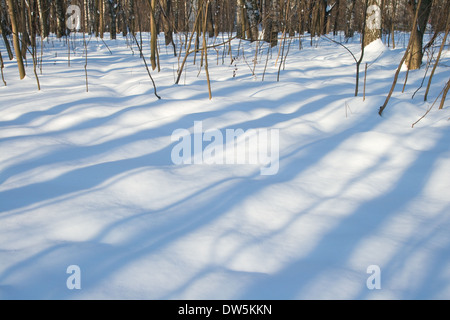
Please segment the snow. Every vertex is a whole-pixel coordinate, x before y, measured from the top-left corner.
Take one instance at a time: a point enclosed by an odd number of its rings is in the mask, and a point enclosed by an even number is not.
[[[69,68],[66,43],[50,37],[46,40],[40,93],[29,63],[27,77],[19,82],[14,61],[5,61],[5,78],[8,85],[0,88],[0,295],[0,299],[450,299],[450,202],[447,192],[450,188],[449,101],[439,111],[436,104],[427,116],[411,128],[432,104],[448,79],[449,52],[443,52],[427,102],[423,102],[424,87],[411,99],[422,80],[425,68],[409,72],[405,93],[401,93],[402,77],[382,118],[377,113],[389,90],[404,49],[400,45],[394,50],[377,41],[365,48],[364,62],[369,64],[364,101],[362,70],[359,96],[354,98],[355,64],[351,55],[343,48],[322,38],[311,48],[306,37],[301,51],[297,39],[292,44],[278,83],[277,48],[273,48],[263,80],[267,46],[263,47],[253,76],[247,64],[253,67],[255,44],[241,43],[247,62],[241,56],[231,65],[228,55],[222,65],[222,54],[209,53],[213,100],[209,101],[204,71],[190,58],[179,85],[173,85],[178,61],[160,38],[161,73],[152,72],[162,100],[158,100],[136,47],[131,50],[126,39],[111,40],[89,39],[88,61],[89,92],[86,92],[82,38],[79,34],[70,43],[74,47]],[[206,164],[176,165],[171,161],[172,133],[178,129],[194,130],[194,121],[201,121],[204,129],[279,129],[279,171],[273,175],[261,175],[258,164]],[[80,266],[81,290],[67,288],[68,266]],[[381,269],[381,289],[370,290],[366,284],[373,264]],[[346,44],[354,54],[360,52],[358,39]],[[233,42],[233,55],[237,55],[238,41]]]

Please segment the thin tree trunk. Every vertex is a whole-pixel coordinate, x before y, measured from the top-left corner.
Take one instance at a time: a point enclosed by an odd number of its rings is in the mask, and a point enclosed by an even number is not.
[[[0,32],[1,30],[3,40],[8,54],[9,60],[13,60],[14,56],[11,48],[10,43],[7,37],[8,34],[6,24],[6,20],[7,10],[5,0],[1,0],[0,15]]]
[[[359,88],[359,81],[360,65],[363,59],[364,55],[365,47],[364,45],[366,36],[365,32],[366,30],[368,5],[369,1],[365,0],[364,12],[362,33],[361,46],[361,53],[360,57],[356,62],[356,77],[355,92],[355,96],[358,96]]]
[[[395,27],[397,6],[397,2],[396,0],[392,0],[392,11],[391,24],[392,28],[391,33],[391,40],[393,49],[395,49]]]
[[[236,20],[237,36],[240,40],[245,38],[245,23],[244,4],[244,0],[237,0],[236,13]]]
[[[212,99],[212,95],[211,88],[209,72],[208,66],[207,49],[207,45],[206,36],[207,30],[208,10],[210,0],[206,0],[206,6],[204,15],[203,34],[203,47],[205,63],[204,66],[205,71],[207,80],[209,99],[210,100]]]
[[[108,0],[109,11],[110,15],[110,38],[111,40],[115,40],[116,38],[116,27],[117,29],[116,23],[117,19],[116,15],[116,1],[114,0]]]
[[[179,84],[180,79],[186,62],[188,57],[191,52],[190,49],[192,44],[192,40],[194,36],[194,32],[192,32],[186,45],[187,45],[186,52],[185,56],[181,64],[181,67],[179,68],[177,78],[175,84]],[[199,21],[200,14],[198,13],[196,17],[193,30],[195,30]]]
[[[19,13],[21,14],[20,21],[18,18],[17,24],[19,31],[19,33],[22,32],[22,37],[21,44],[22,46],[21,51],[23,59],[26,61],[26,56],[28,45],[31,43],[30,40],[28,29],[26,14],[25,4],[26,2],[25,0],[21,0],[20,8]]]
[[[99,4],[98,2],[99,8],[99,34],[101,39],[103,39],[105,30],[105,24],[104,20],[105,10],[105,4],[104,0],[99,0]]]
[[[347,14],[345,35],[348,39],[349,38],[353,37],[354,31],[354,15],[356,0],[352,0],[348,8],[347,9]]]
[[[135,5],[134,0],[128,0],[127,12],[128,18],[128,23],[129,31],[134,34],[135,32]]]
[[[446,43],[447,38],[450,30],[450,13],[449,11],[449,15],[447,18],[446,28],[444,37],[441,44],[438,54],[431,73],[429,79],[424,97],[424,101],[426,101],[434,74],[436,69],[438,65],[440,60],[441,54]]]
[[[0,51],[0,63],[2,80],[4,84],[4,86],[7,86],[7,84],[4,78],[4,71],[3,73],[4,66],[3,59]]]
[[[156,55],[157,45],[157,29],[155,17],[156,0],[148,0],[148,1],[150,8],[150,23],[151,41],[150,46],[151,44],[151,54],[150,58],[151,62],[152,70],[155,70],[157,67]]]
[[[55,0],[56,22],[56,30],[57,38],[60,38],[66,35],[65,26],[66,28],[65,21],[65,14],[63,10],[63,0]]]
[[[20,79],[23,79],[26,75],[24,64],[23,62],[21,49],[18,29],[16,16],[14,6],[14,1],[12,0],[7,0],[10,18],[12,31],[13,33],[13,42],[16,58],[19,71]]]
[[[84,66],[85,74],[86,92],[89,92],[88,75],[87,67],[88,63],[88,50],[86,38],[86,30],[83,30],[83,43],[85,54],[85,62]]]
[[[37,72],[37,60],[36,43],[35,39],[36,37],[36,33],[34,30],[34,25],[32,21],[32,7],[31,9],[30,4],[27,0],[26,4],[28,8],[28,13],[27,17],[28,19],[28,23],[27,23],[30,27],[30,34],[32,38],[31,45],[31,54],[33,62],[33,69],[36,79],[39,92],[41,90],[39,78]]]
[[[47,8],[45,0],[37,0],[37,2],[39,13],[39,14],[40,34],[42,38],[46,38],[47,37],[49,33],[47,21]]]

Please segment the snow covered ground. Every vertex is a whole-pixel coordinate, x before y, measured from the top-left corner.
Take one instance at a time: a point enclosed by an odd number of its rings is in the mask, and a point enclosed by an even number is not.
[[[405,72],[382,118],[377,113],[390,88],[396,68],[405,49],[400,45],[394,50],[376,42],[367,49],[361,70],[360,95],[354,98],[355,62],[345,49],[324,39],[315,40],[311,48],[306,37],[301,51],[297,40],[292,44],[278,83],[277,48],[269,57],[265,74],[267,46],[263,47],[252,76],[256,43],[241,43],[246,55],[232,62],[221,50],[208,52],[213,99],[209,101],[204,70],[199,74],[199,55],[195,66],[192,56],[178,86],[173,84],[178,61],[161,40],[161,73],[152,72],[161,100],[153,96],[153,87],[135,46],[131,49],[124,38],[113,41],[91,38],[88,48],[88,69],[89,92],[86,92],[82,41],[79,35],[72,43],[69,68],[66,44],[50,37],[45,43],[42,74],[38,74],[43,89],[38,92],[30,58],[27,79],[19,81],[15,62],[5,61],[5,77],[8,85],[0,88],[0,299],[450,299],[450,104],[448,99],[441,111],[436,106],[412,129],[411,125],[426,112],[449,78],[450,52],[446,49],[432,85],[428,103],[422,101],[426,85],[411,99],[422,80],[426,68],[410,72],[405,92],[401,93]],[[279,130],[279,171],[273,175],[262,175],[257,164],[174,164],[170,156],[177,143],[170,138],[176,129],[194,130],[194,122],[202,122],[203,130],[252,129]],[[369,63],[365,102],[362,97],[365,61]],[[357,38],[347,47],[359,55]],[[81,289],[68,289],[68,282],[81,284]],[[78,266],[80,272],[68,273],[68,266]],[[238,54],[238,41],[234,41],[233,56]],[[148,34],[143,39],[148,48]]]

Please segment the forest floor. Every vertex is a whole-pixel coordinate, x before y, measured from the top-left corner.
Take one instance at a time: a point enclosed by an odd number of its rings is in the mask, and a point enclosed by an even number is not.
[[[446,48],[432,84],[428,101],[422,101],[430,69],[423,87],[411,98],[422,82],[426,68],[409,72],[405,93],[401,93],[406,71],[401,72],[398,85],[382,118],[377,114],[388,93],[404,47],[391,48],[378,41],[367,48],[361,70],[359,96],[355,97],[355,61],[346,49],[325,39],[304,40],[300,51],[298,39],[291,43],[288,56],[277,80],[280,61],[276,47],[267,57],[267,44],[262,47],[254,64],[256,43],[233,41],[233,60],[221,50],[208,52],[213,100],[209,100],[205,72],[199,69],[200,55],[190,57],[179,85],[173,84],[179,62],[160,37],[161,72],[151,71],[162,100],[157,99],[139,52],[129,39],[105,40],[89,38],[87,68],[89,92],[86,92],[85,59],[82,38],[78,35],[71,40],[70,66],[66,42],[52,38],[46,39],[41,72],[37,69],[42,90],[38,91],[30,57],[25,80],[19,81],[15,61],[5,61],[5,86],[0,87],[0,299],[450,299],[450,103],[448,98],[441,111],[436,103],[425,118],[412,127],[437,98],[449,77],[450,51]],[[279,139],[271,147],[274,172],[262,175],[262,163],[212,163],[175,164],[174,151],[181,143],[172,136],[176,130],[193,133],[192,156],[204,153],[209,143],[203,134],[208,130],[225,134],[231,129],[270,131],[269,137]],[[360,49],[358,40],[345,44],[358,57]],[[369,64],[363,100],[364,65]],[[148,48],[148,34],[144,34],[144,45]],[[0,47],[5,60],[4,43]],[[148,49],[144,54],[149,64]]]

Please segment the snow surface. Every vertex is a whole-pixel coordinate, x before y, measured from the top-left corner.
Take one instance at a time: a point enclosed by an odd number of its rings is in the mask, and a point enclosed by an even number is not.
[[[83,44],[79,35],[70,41],[73,49],[69,68],[66,43],[53,38],[46,39],[41,80],[42,90],[38,92],[29,58],[26,79],[19,81],[15,62],[5,61],[6,87],[0,87],[0,299],[450,299],[450,107],[448,99],[442,111],[435,105],[426,117],[411,128],[432,104],[449,78],[450,53],[446,49],[432,84],[428,102],[422,102],[426,84],[411,98],[423,79],[425,68],[410,72],[405,92],[401,94],[404,72],[382,118],[377,113],[388,92],[404,49],[400,45],[394,50],[379,42],[366,48],[358,97],[354,97],[355,62],[345,49],[324,39],[304,39],[302,51],[297,40],[292,42],[286,63],[277,83],[276,47],[272,51],[263,80],[267,46],[263,47],[253,76],[251,72],[256,44],[241,43],[246,55],[232,62],[220,51],[209,51],[213,100],[209,102],[204,71],[191,58],[178,86],[173,84],[178,61],[160,39],[162,72],[152,72],[162,100],[157,100],[138,50],[123,38],[113,41],[91,38],[88,47],[88,93],[85,88]],[[277,175],[262,177],[258,165],[173,165],[170,156],[175,143],[170,138],[174,129],[192,129],[195,121],[202,121],[204,129],[280,129],[280,165]],[[66,267],[73,265],[81,267],[81,289],[68,290]],[[381,289],[370,290],[366,284],[372,264],[381,267]],[[363,102],[364,63],[369,63],[365,98]],[[346,44],[354,54],[359,54],[359,42]],[[233,42],[233,56],[238,56],[238,41]]]

